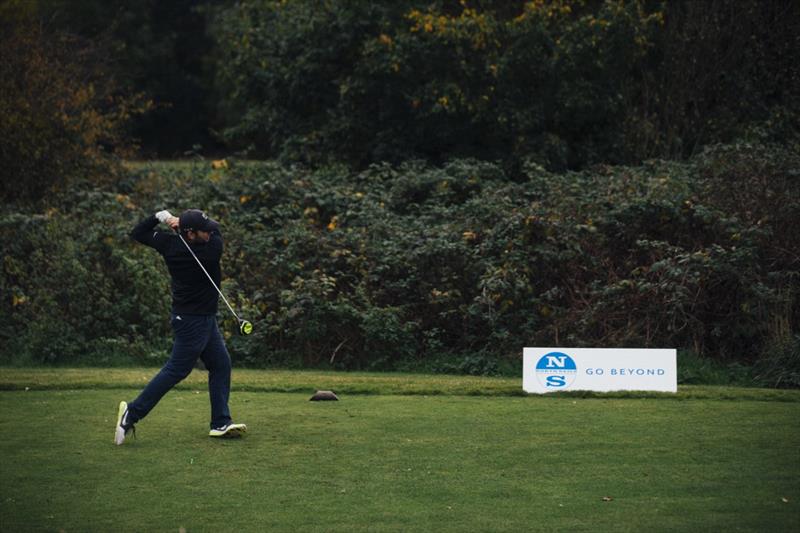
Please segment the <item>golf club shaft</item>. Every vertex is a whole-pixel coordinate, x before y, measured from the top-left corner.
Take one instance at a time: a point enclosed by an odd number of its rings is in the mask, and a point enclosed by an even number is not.
[[[205,274],[214,287],[222,298],[229,309],[236,319],[241,323],[242,321],[235,312],[225,296],[213,280],[210,275],[199,260],[189,245],[184,239],[182,235],[178,233],[179,237]]]

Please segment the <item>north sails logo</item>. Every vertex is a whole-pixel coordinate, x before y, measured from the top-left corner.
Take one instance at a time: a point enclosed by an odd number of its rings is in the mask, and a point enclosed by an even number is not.
[[[577,368],[574,360],[567,354],[560,352],[551,352],[541,357],[537,363],[535,369],[537,378],[544,387],[551,390],[564,389],[568,388],[573,382],[577,374]]]

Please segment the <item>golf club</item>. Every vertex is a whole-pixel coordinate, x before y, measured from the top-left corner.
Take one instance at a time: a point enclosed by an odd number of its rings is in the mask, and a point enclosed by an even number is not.
[[[184,239],[180,232],[177,232],[179,237],[198,264],[214,287],[222,298],[230,311],[239,322],[239,330],[242,335],[248,335],[252,333],[253,327],[252,323],[239,317],[233,309],[227,299],[213,280],[210,275],[199,260],[189,245]]]

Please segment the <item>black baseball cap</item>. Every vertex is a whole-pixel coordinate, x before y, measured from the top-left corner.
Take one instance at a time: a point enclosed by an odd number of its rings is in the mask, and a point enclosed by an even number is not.
[[[179,218],[179,226],[181,231],[212,231],[217,225],[214,221],[207,216],[203,211],[196,209],[189,209],[182,213]]]

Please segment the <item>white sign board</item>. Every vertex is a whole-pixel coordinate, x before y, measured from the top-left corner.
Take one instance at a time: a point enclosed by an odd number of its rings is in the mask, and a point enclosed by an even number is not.
[[[677,392],[677,366],[675,349],[599,349],[577,348],[525,348],[523,354],[523,390],[532,393],[544,393],[569,390],[610,391],[628,390]]]

